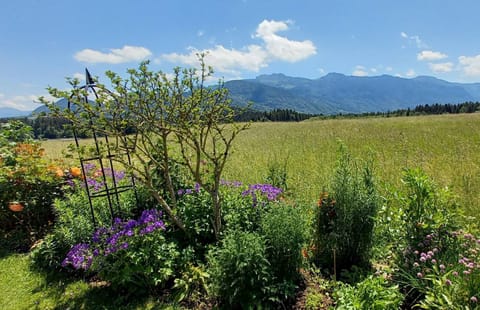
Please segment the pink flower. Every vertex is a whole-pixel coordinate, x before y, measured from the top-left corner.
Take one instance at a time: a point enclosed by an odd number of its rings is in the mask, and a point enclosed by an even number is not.
[[[423,278],[423,274],[420,272],[418,272],[417,275],[418,278]]]
[[[452,284],[451,280],[447,279],[445,282],[446,287],[447,286],[451,286]]]
[[[476,296],[472,296],[470,299],[471,302],[476,303],[478,302],[478,300]]]

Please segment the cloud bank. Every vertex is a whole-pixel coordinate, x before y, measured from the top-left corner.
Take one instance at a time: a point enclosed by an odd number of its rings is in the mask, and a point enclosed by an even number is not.
[[[143,47],[135,46],[130,46],[126,45],[119,49],[110,49],[110,52],[106,53],[99,51],[91,49],[85,49],[78,52],[73,57],[78,61],[88,63],[102,63],[117,64],[131,62],[136,62],[144,60],[153,54],[147,48]]]
[[[264,20],[258,26],[255,33],[251,38],[262,40],[261,44],[252,44],[239,49],[233,49],[226,48],[222,45],[217,45],[209,49],[200,50],[193,47],[189,47],[189,52],[185,54],[173,53],[161,55],[156,61],[162,61],[164,60],[175,63],[181,63],[187,65],[198,65],[198,59],[197,54],[202,53],[206,54],[205,62],[215,67],[216,71],[232,74],[238,74],[242,70],[257,72],[262,68],[267,67],[272,61],[283,61],[293,63],[300,61],[316,54],[316,48],[313,42],[309,40],[300,41],[292,40],[278,34],[278,32],[287,31],[292,23],[291,21],[284,21]]]

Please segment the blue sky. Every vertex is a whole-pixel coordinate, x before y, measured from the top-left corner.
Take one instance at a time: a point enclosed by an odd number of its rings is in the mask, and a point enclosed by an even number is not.
[[[372,76],[387,74],[410,78],[421,75],[428,75],[454,82],[480,82],[480,27],[478,23],[480,1],[476,0],[349,0],[275,0],[190,0],[112,0],[82,1],[60,0],[17,0],[0,2],[0,107],[12,107],[23,110],[37,108],[36,97],[46,94],[45,87],[50,86],[66,88],[65,77],[81,77],[86,66],[93,75],[106,82],[104,72],[108,69],[122,74],[129,68],[137,67],[141,60],[151,59],[151,69],[170,72],[174,66],[190,67],[196,65],[195,52],[208,51],[207,63],[214,67],[216,77],[226,79],[252,78],[261,74],[282,73],[292,76],[318,78],[330,72],[339,72],[347,75]]]

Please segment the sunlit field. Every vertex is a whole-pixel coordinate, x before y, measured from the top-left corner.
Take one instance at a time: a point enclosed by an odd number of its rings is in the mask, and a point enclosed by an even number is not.
[[[226,168],[225,178],[250,183],[264,182],[269,167],[275,163],[287,167],[289,190],[298,200],[309,203],[315,201],[322,189],[327,188],[335,164],[340,143],[344,143],[354,157],[364,160],[373,160],[378,180],[382,185],[401,187],[402,169],[420,167],[441,186],[449,186],[459,197],[459,201],[467,213],[474,215],[480,208],[480,114],[464,114],[460,115],[448,115],[409,117],[312,120],[296,123],[253,123],[250,129],[241,133],[235,142],[234,150]],[[50,140],[42,142],[49,157],[64,159],[62,152],[74,140]]]

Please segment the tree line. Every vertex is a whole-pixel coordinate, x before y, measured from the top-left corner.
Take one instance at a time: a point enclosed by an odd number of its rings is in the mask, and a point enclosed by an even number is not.
[[[414,108],[410,108],[384,112],[373,112],[354,114],[342,114],[342,113],[330,115],[301,113],[291,109],[276,109],[268,111],[260,111],[252,109],[242,110],[239,109],[234,119],[237,122],[247,122],[251,121],[256,122],[299,122],[314,117],[323,119],[338,118],[365,117],[382,117],[411,116],[441,114],[475,113],[480,110],[480,102],[475,102],[469,101],[464,103],[454,104],[431,104],[419,105]],[[32,117],[14,118],[23,122],[32,127],[35,139],[48,139],[69,138],[73,138],[73,133],[70,123],[67,119],[45,115],[40,115],[36,117]],[[79,138],[86,138],[91,135],[86,131],[79,131],[77,134]],[[9,118],[0,119],[0,123],[9,121]],[[131,133],[134,131],[129,131],[125,133]]]

